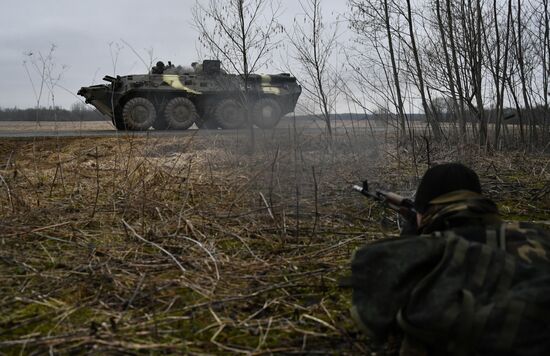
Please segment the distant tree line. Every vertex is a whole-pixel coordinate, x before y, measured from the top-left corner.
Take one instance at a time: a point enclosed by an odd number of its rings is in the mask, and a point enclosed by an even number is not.
[[[108,120],[106,117],[95,110],[79,102],[72,105],[70,109],[66,109],[59,107],[46,107],[22,109],[16,108],[0,108],[0,121],[101,121]]]

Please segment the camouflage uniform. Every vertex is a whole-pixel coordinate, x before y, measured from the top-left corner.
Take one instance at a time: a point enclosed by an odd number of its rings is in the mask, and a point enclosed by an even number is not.
[[[412,346],[419,343],[427,348],[405,347],[401,354],[414,354],[420,350],[420,354],[487,355],[535,355],[550,354],[550,339],[546,334],[550,328],[550,237],[545,231],[534,225],[522,222],[502,223],[496,205],[479,194],[468,191],[455,191],[433,199],[423,217],[420,236],[398,238],[372,243],[357,251],[352,261],[353,315],[359,326],[375,338],[384,338],[396,332],[403,332]]]

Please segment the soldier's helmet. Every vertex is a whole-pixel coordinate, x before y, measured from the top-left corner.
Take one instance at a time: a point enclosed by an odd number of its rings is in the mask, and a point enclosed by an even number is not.
[[[460,163],[444,163],[432,167],[427,170],[422,178],[417,190],[414,203],[416,210],[420,213],[424,213],[428,208],[430,201],[444,194],[460,190],[466,190],[481,194],[481,187],[478,175],[471,169]]]

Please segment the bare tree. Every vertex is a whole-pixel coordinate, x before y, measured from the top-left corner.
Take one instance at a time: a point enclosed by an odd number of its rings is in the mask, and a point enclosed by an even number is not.
[[[506,83],[506,78],[508,74],[510,39],[510,29],[512,12],[510,6],[500,6],[497,0],[493,0],[493,5],[491,13],[493,26],[488,28],[488,24],[482,22],[484,37],[484,44],[488,69],[493,79],[493,84],[495,93],[494,106],[495,110],[494,119],[494,144],[499,147],[501,140],[501,131],[503,127],[504,111],[505,102],[504,98]],[[502,34],[502,27],[504,27],[504,37]],[[507,3],[511,6],[511,0]]]
[[[283,28],[277,21],[280,11],[280,4],[269,0],[229,0],[223,1],[211,0],[197,1],[193,9],[193,23],[199,34],[199,39],[209,55],[223,60],[225,67],[241,75],[244,92],[241,98],[241,104],[250,134],[250,150],[254,151],[255,143],[253,126],[254,124],[250,114],[249,82],[251,73],[255,72],[270,61],[269,53],[277,47],[280,41],[277,36],[283,33]]]
[[[437,121],[431,118],[438,112],[435,100],[442,98],[449,103],[450,115],[458,124],[459,142],[463,143],[470,137],[482,146],[500,147],[509,140],[508,119],[516,115],[519,121],[519,138],[521,144],[536,145],[545,142],[549,127],[547,120],[550,84],[550,13],[548,0],[534,0],[527,2],[519,0],[427,0],[421,1],[399,0],[350,0],[350,27],[357,36],[352,46],[354,53],[348,57],[360,89],[368,82],[368,90],[394,104],[398,117],[407,118],[403,109],[404,104],[413,107],[418,95],[424,112],[433,132],[437,133]],[[375,86],[375,81],[382,82],[386,85]],[[411,82],[416,88],[407,91]],[[370,52],[375,56],[363,55]],[[354,61],[356,56],[362,61]]]
[[[22,62],[27,74],[35,96],[36,104],[36,109],[40,109],[44,94],[48,95],[47,96],[48,105],[54,110],[54,120],[56,117],[56,107],[55,94],[63,75],[69,66],[63,65],[59,68],[56,63],[54,54],[57,47],[55,44],[51,44],[48,51],[45,55],[40,51],[29,51],[25,53],[26,59]],[[39,120],[38,114],[39,110],[36,110],[37,114],[36,120]]]
[[[539,52],[541,57],[542,65],[542,88],[544,116],[543,123],[543,141],[547,140],[549,133],[548,117],[550,113],[549,103],[550,79],[550,11],[549,0],[542,0],[540,5],[541,9],[537,12],[541,14],[539,23],[540,25],[538,33],[538,43],[542,46],[542,51]]]
[[[447,78],[448,85],[452,106],[451,112],[455,117],[455,122],[457,114],[458,116],[460,131],[459,137],[462,142],[465,133],[465,129],[463,117],[463,110],[459,110],[459,108],[455,83],[455,77],[451,57],[449,54],[451,47],[447,42],[447,33],[445,28],[443,19],[444,10],[442,11],[441,0],[435,0],[435,10],[437,29],[439,32],[439,36],[441,39],[442,56],[444,60],[444,69],[442,70],[443,76]],[[437,109],[438,105],[434,102],[432,102],[432,108]],[[431,72],[435,71],[433,66],[431,66]],[[453,42],[451,39],[451,45]]]
[[[386,0],[350,0],[351,11],[350,20],[350,26],[358,37],[356,42],[363,43],[367,42],[371,45],[376,58],[373,62],[379,67],[385,82],[385,89],[387,93],[380,93],[382,97],[389,99],[393,104],[397,113],[399,130],[400,129],[401,137],[406,137],[406,128],[407,118],[404,109],[404,103],[400,71],[402,69],[398,61],[398,49],[396,49],[395,40],[398,39],[401,32],[398,28],[400,21],[393,16],[394,12],[389,8],[394,2]],[[369,78],[370,73],[361,72],[356,70],[362,70],[365,65],[369,65],[372,67],[371,63],[363,61],[360,65],[351,65],[361,79],[367,82],[372,82]],[[361,53],[365,48],[356,50],[356,53]],[[377,86],[372,83],[371,88]]]
[[[388,3],[388,0],[383,0],[384,18],[384,24],[386,31],[388,47],[388,51],[390,56],[391,64],[391,68],[393,76],[395,90],[397,101],[397,110],[399,114],[401,126],[403,133],[405,132],[405,123],[406,119],[404,111],[404,104],[402,96],[400,80],[399,75],[399,68],[397,64],[394,46],[393,34],[390,26],[391,20]]]
[[[434,134],[436,139],[440,139],[441,135],[441,130],[438,122],[436,118],[433,114],[427,99],[425,81],[423,73],[423,67],[421,62],[419,50],[417,44],[417,35],[414,26],[414,20],[412,8],[410,0],[406,0],[407,14],[404,16],[408,25],[409,31],[409,36],[410,48],[413,55],[415,66],[415,75],[416,79],[415,82],[421,97],[422,105],[427,121],[431,128]]]
[[[328,137],[332,140],[331,114],[334,110],[334,105],[337,95],[337,83],[339,76],[329,62],[337,46],[338,30],[336,25],[331,30],[323,20],[321,0],[301,0],[300,5],[304,14],[294,19],[293,32],[287,35],[294,50],[294,58],[301,66],[303,75],[299,79],[305,92],[319,110],[325,123]]]

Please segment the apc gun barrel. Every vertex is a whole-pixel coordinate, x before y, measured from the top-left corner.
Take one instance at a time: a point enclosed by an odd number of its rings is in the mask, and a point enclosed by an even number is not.
[[[102,79],[104,80],[112,83],[116,81],[116,78],[115,78],[111,76],[107,75]]]

